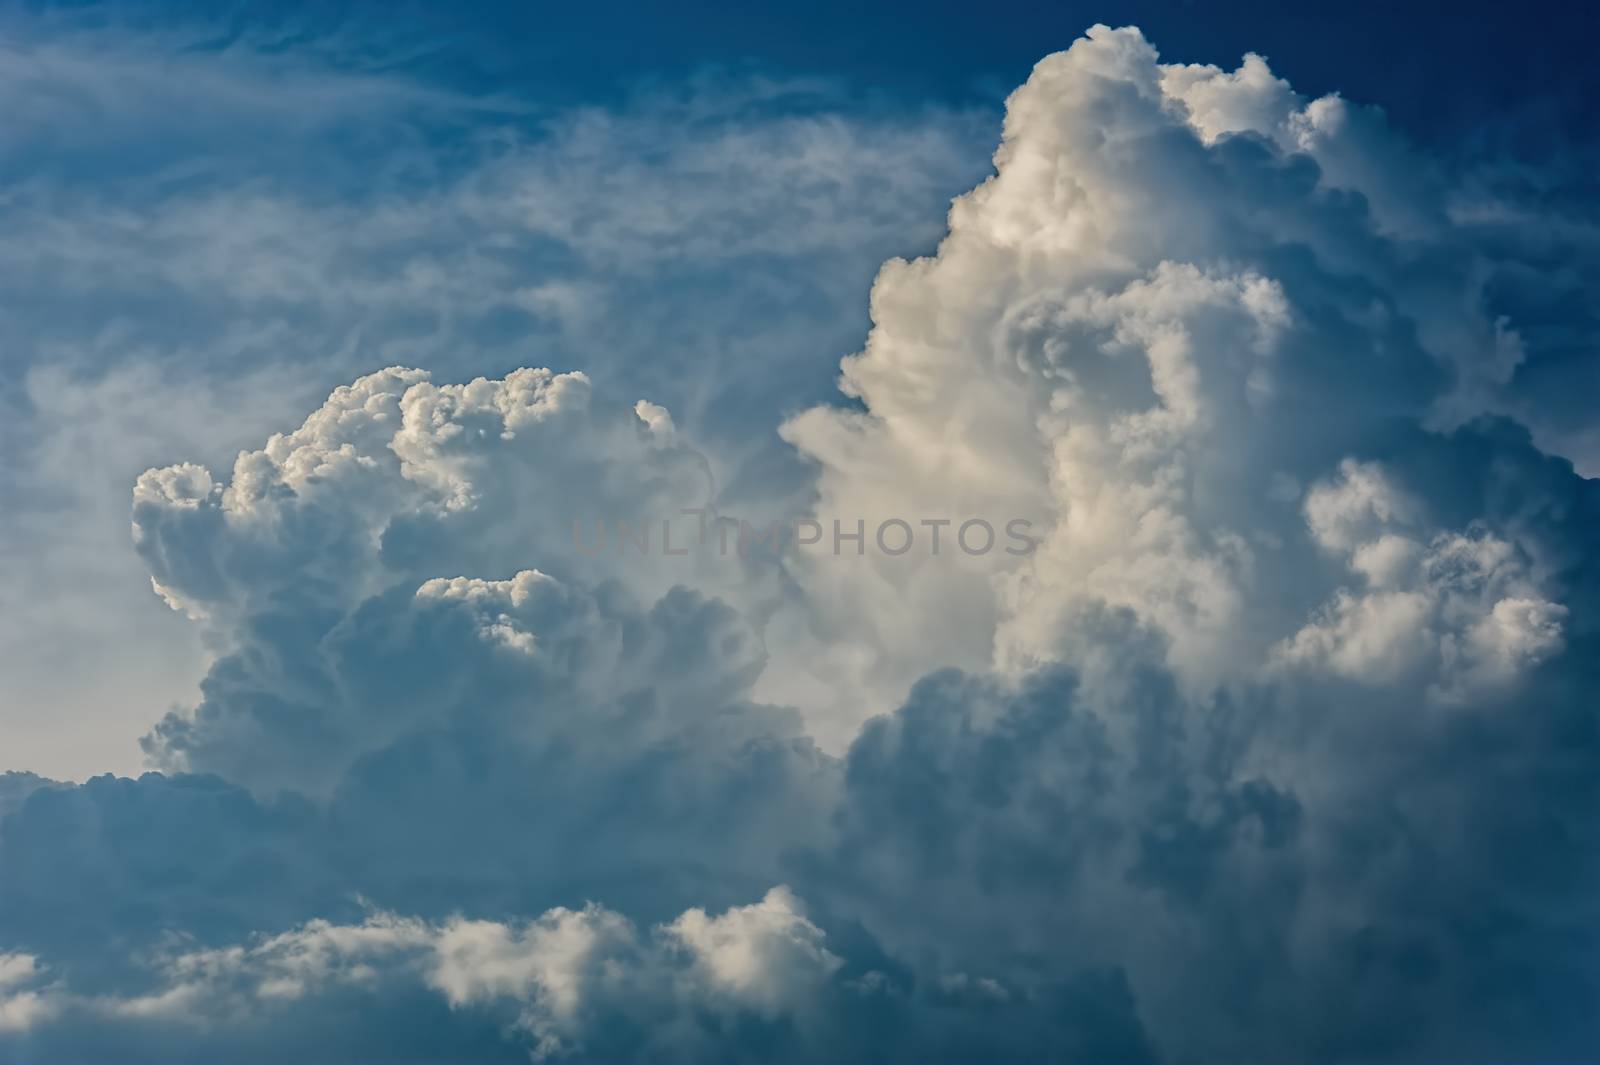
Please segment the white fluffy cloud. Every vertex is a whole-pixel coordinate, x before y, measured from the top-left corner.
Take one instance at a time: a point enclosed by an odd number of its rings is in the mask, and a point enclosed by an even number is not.
[[[675,446],[633,410],[594,408],[586,375],[526,368],[499,380],[436,386],[420,371],[395,368],[372,374],[338,390],[296,432],[276,435],[260,450],[241,453],[228,483],[219,485],[207,469],[190,464],[149,471],[139,479],[134,496],[134,536],[158,590],[173,606],[201,619],[221,612],[226,626],[281,589],[296,588],[340,602],[361,598],[384,580],[375,569],[415,570],[419,563],[407,557],[470,552],[491,565],[503,557],[539,558],[572,574],[619,568],[614,544],[592,565],[573,527],[623,520],[637,526],[709,501],[712,485],[703,459],[687,447]],[[409,528],[413,543],[395,542]],[[657,577],[656,592],[671,585]]]
[[[953,204],[949,233],[934,257],[886,264],[873,289],[873,328],[863,352],[844,361],[842,388],[865,408],[816,407],[786,423],[784,436],[819,464],[817,516],[1028,519],[1042,542],[1031,556],[867,558],[796,561],[813,629],[841,637],[766,691],[775,696],[833,688],[821,726],[835,741],[940,665],[1017,668],[1074,657],[1068,623],[1087,603],[1126,607],[1167,641],[1166,661],[1194,697],[1275,669],[1281,640],[1300,639],[1288,660],[1331,662],[1384,683],[1431,646],[1432,665],[1417,682],[1454,693],[1489,673],[1508,678],[1559,644],[1564,610],[1538,558],[1475,598],[1377,580],[1366,594],[1349,592],[1322,553],[1355,550],[1354,570],[1402,565],[1403,545],[1368,533],[1391,525],[1435,546],[1415,580],[1426,582],[1464,535],[1523,558],[1539,552],[1519,515],[1441,526],[1440,485],[1397,483],[1384,464],[1405,433],[1445,433],[1509,404],[1507,388],[1525,351],[1514,319],[1497,307],[1494,280],[1530,268],[1494,234],[1452,220],[1443,207],[1453,192],[1435,166],[1421,165],[1378,115],[1332,97],[1306,101],[1252,55],[1238,71],[1163,64],[1138,31],[1097,28],[1067,51],[1046,58],[1010,100],[994,177]]]
[[[63,1017],[85,1023],[121,1020],[205,1030],[239,1028],[256,1019],[291,1023],[297,1003],[348,987],[376,998],[405,982],[437,992],[453,1010],[477,1011],[487,1020],[507,1017],[535,1059],[567,1055],[607,1036],[605,1027],[624,1021],[655,1026],[657,1050],[675,1054],[692,1049],[673,1040],[692,1039],[696,1009],[778,1020],[810,1008],[843,962],[823,947],[824,932],[808,920],[793,892],[779,885],[758,902],[711,916],[696,908],[643,934],[626,917],[596,905],[553,909],[532,920],[505,922],[455,917],[439,922],[372,911],[359,923],[342,925],[320,920],[238,944],[196,949],[168,948],[146,961],[153,984],[132,996],[83,994],[62,980],[45,983],[36,958],[23,954],[0,954],[0,1032],[24,1032],[34,1024]]]
[[[39,982],[42,976],[38,961],[34,956],[22,953],[0,953],[0,1034],[25,1031],[34,1024],[52,1018],[57,1010],[54,996],[31,986]]]
[[[660,522],[671,519],[682,537],[694,535],[680,510],[713,503],[707,463],[650,403],[632,407],[595,398],[584,374],[521,369],[501,380],[439,386],[415,370],[389,369],[339,389],[299,428],[240,456],[226,482],[194,463],[150,470],[134,490],[133,534],[158,594],[203,625],[227,655],[211,672],[196,714],[171,714],[146,742],[153,759],[165,767],[216,771],[260,789],[288,786],[325,792],[356,759],[426,725],[445,726],[466,710],[481,715],[527,713],[520,700],[551,703],[522,727],[541,743],[581,728],[601,753],[606,721],[627,721],[631,730],[610,737],[613,755],[679,730],[707,727],[738,737],[736,706],[766,660],[760,637],[732,610],[683,591],[685,582],[757,603],[770,581],[750,581],[737,559],[700,549],[683,558],[664,556]],[[494,670],[475,684],[461,659],[428,661],[463,623],[473,635],[458,653],[484,658]],[[384,673],[400,655],[427,678],[399,687]],[[619,534],[623,526],[650,537],[647,552]],[[494,688],[511,674],[522,678],[509,692]]]
[[[1525,554],[1514,545],[1478,528],[1467,534],[1440,531],[1425,542],[1418,537],[1422,504],[1393,488],[1378,465],[1345,462],[1334,481],[1313,486],[1304,502],[1307,524],[1319,546],[1344,558],[1360,589],[1341,588],[1310,622],[1276,649],[1281,662],[1328,670],[1372,687],[1393,687],[1420,675],[1429,686],[1429,698],[1460,702],[1515,681],[1524,670],[1562,650],[1566,607],[1541,597]]]

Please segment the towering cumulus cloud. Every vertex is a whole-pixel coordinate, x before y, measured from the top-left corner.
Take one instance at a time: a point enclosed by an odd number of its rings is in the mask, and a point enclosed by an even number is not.
[[[1477,420],[1513,404],[1512,370],[1532,352],[1507,312],[1506,280],[1534,269],[1496,228],[1452,221],[1453,191],[1385,131],[1378,117],[1331,97],[1306,103],[1252,56],[1232,75],[1207,67],[1162,66],[1137,32],[1100,30],[1041,64],[1010,100],[995,178],[954,203],[948,236],[934,258],[887,264],[873,289],[874,328],[864,352],[844,363],[843,387],[867,409],[817,408],[787,423],[785,436],[820,464],[818,513],[959,520],[968,515],[1023,515],[1044,539],[1034,555],[879,555],[860,568],[817,564],[801,574],[817,610],[882,653],[865,660],[837,647],[826,672],[856,671],[838,705],[848,715],[861,684],[894,699],[915,676],[944,664],[1024,666],[1070,654],[1075,614],[1084,603],[1122,606],[1164,638],[1166,663],[1190,694],[1253,675],[1271,660],[1341,669],[1386,686],[1397,670],[1454,690],[1466,676],[1510,675],[1561,647],[1563,572],[1581,540],[1556,545],[1531,534],[1527,511],[1566,506],[1526,483],[1538,452],[1511,444],[1512,426]],[[1535,498],[1512,502],[1484,479],[1486,462]],[[1382,628],[1405,629],[1397,647]]]
[[[0,778],[0,1051],[15,1061],[568,1061],[1569,1062],[1600,1044],[1593,1006],[1600,989],[1600,729],[1597,725],[1600,487],[1572,410],[1528,390],[1525,369],[1559,361],[1543,328],[1559,310],[1592,331],[1596,253],[1541,206],[1412,149],[1373,110],[1298,96],[1253,56],[1236,71],[1163,64],[1138,31],[1100,28],[1040,65],[1010,100],[993,178],[956,201],[937,255],[882,268],[866,348],[843,364],[844,403],[801,412],[780,433],[811,464],[810,515],[869,529],[862,553],[787,549],[777,560],[666,550],[658,526],[689,507],[737,524],[739,499],[719,496],[710,471],[732,465],[677,429],[668,410],[579,375],[530,370],[452,385],[400,368],[364,376],[223,474],[190,464],[149,471],[134,488],[132,534],[158,594],[203,627],[217,655],[197,703],[156,722],[144,743],[157,774],[66,786],[19,774]],[[964,519],[1025,522],[1035,550],[965,552],[955,537]],[[945,537],[942,551],[872,551],[870,530],[890,518]]]

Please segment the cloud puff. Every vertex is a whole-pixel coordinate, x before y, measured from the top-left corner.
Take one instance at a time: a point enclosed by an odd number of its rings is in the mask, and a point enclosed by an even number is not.
[[[189,463],[143,474],[134,492],[134,538],[159,590],[174,607],[201,618],[225,610],[224,625],[255,608],[250,596],[267,597],[273,584],[338,601],[371,590],[375,567],[414,568],[469,538],[453,535],[452,520],[464,515],[499,539],[471,547],[485,558],[517,551],[580,571],[585,557],[573,528],[599,517],[642,520],[707,501],[711,486],[703,459],[687,448],[664,445],[644,419],[626,408],[592,407],[590,381],[582,374],[520,369],[503,380],[435,387],[421,371],[393,368],[340,388],[295,432],[273,436],[265,448],[240,454],[228,484],[217,484],[209,471]]]
[[[206,697],[193,714],[170,714],[145,742],[158,766],[220,773],[265,793],[286,787],[325,794],[358,759],[428,730],[461,726],[472,715],[492,733],[512,729],[535,746],[580,741],[607,758],[709,729],[717,746],[795,734],[799,723],[742,702],[766,657],[759,637],[733,610],[677,587],[700,568],[705,587],[739,575],[716,557],[663,557],[659,516],[712,502],[705,460],[677,436],[661,433],[662,417],[595,399],[584,375],[525,369],[500,380],[437,387],[416,371],[392,369],[340,388],[301,428],[240,456],[227,483],[194,464],[151,470],[134,491],[134,540],[168,604],[203,622],[227,650],[201,687]],[[630,548],[617,531],[625,525],[656,544],[648,553]],[[503,579],[436,574],[507,573]],[[531,559],[550,573],[521,569]]]
[[[42,975],[36,957],[22,953],[0,953],[0,1034],[26,1031],[35,1024],[51,1018],[57,1012],[54,999],[28,985],[37,983]]]
[[[55,783],[33,773],[10,771],[0,772],[0,817],[18,805],[35,790]]]
[[[59,979],[40,990],[18,990],[43,981],[37,958],[23,954],[0,955],[0,1031],[21,1032],[47,1020],[195,1032],[203,1038],[247,1035],[253,1023],[286,1023],[302,1005],[349,989],[377,1000],[404,982],[440,995],[452,1012],[477,1013],[457,1023],[484,1028],[506,1021],[536,1059],[570,1056],[592,1042],[683,1055],[695,1048],[696,1009],[776,1021],[810,1007],[843,962],[822,946],[823,932],[808,921],[793,894],[780,885],[754,904],[711,916],[696,908],[643,936],[627,918],[592,903],[577,911],[557,907],[530,921],[504,922],[453,917],[439,923],[374,911],[353,925],[314,920],[277,934],[219,947],[169,946],[147,960],[151,984],[138,995],[84,995]]]
[[[1471,534],[1439,533],[1425,544],[1410,534],[1420,504],[1395,490],[1378,466],[1345,462],[1336,481],[1312,486],[1304,508],[1311,535],[1324,549],[1344,555],[1363,586],[1358,592],[1342,587],[1317,616],[1278,648],[1282,661],[1333,672],[1373,686],[1393,686],[1419,671],[1430,680],[1429,697],[1463,702],[1516,680],[1526,669],[1562,650],[1567,608],[1538,595],[1527,558],[1515,545],[1477,528]]]

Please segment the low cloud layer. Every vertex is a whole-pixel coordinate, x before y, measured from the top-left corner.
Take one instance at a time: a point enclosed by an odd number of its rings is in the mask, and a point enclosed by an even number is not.
[[[397,985],[435,994],[460,1018],[455,1027],[481,1035],[498,1027],[535,1059],[560,1058],[576,1051],[614,1055],[682,1054],[708,1048],[710,1033],[697,1031],[696,1011],[773,1025],[813,1009],[842,962],[822,945],[823,936],[788,890],[779,885],[758,902],[711,916],[694,908],[642,935],[626,918],[592,904],[578,911],[556,908],[531,921],[508,923],[458,918],[436,923],[373,911],[356,924],[338,925],[320,919],[242,944],[202,949],[174,941],[145,960],[149,987],[135,995],[80,995],[25,954],[0,954],[0,1030],[23,1031],[62,1020],[89,1025],[118,1022],[176,1039],[190,1038],[232,1058],[308,1000],[355,1021],[365,1004],[396,993]]]
[[[133,490],[133,541],[158,593],[218,649],[198,702],[155,722],[144,743],[157,774],[64,786],[18,774],[0,781],[0,1046],[21,1061],[313,1059],[1280,1062],[1578,1061],[1597,1041],[1600,734],[1594,714],[1600,582],[1592,540],[1600,512],[1588,417],[1574,399],[1593,369],[1563,354],[1592,328],[1593,239],[1538,195],[1420,155],[1375,112],[1333,97],[1306,101],[1252,55],[1237,71],[1163,64],[1138,31],[1100,28],[1040,65],[1010,100],[994,177],[955,202],[937,255],[885,264],[872,291],[872,333],[840,377],[849,400],[797,413],[780,430],[812,473],[792,498],[818,521],[1021,516],[1040,537],[1033,553],[783,554],[778,559],[584,550],[574,518],[648,525],[692,506],[726,522],[770,517],[769,502],[724,487],[728,441],[603,374],[531,369],[455,384],[403,367],[362,376],[226,470],[188,463],[148,471]]]

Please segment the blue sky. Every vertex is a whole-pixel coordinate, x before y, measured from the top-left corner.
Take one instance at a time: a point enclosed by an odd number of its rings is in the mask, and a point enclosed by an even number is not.
[[[1592,120],[1582,102],[1595,77],[1580,61],[1591,16],[1557,3],[1521,5],[1511,18],[1503,5],[1472,3],[1453,6],[1449,18],[1401,6],[1359,2],[1330,10],[1264,3],[1124,3],[1002,3],[980,15],[965,4],[929,3],[915,10],[826,3],[791,9],[698,2],[674,7],[474,3],[449,5],[243,4],[211,17],[220,37],[272,27],[315,37],[335,31],[351,34],[368,50],[402,47],[434,77],[466,87],[504,89],[549,102],[606,99],[633,77],[678,76],[709,64],[754,64],[775,73],[840,75],[892,96],[947,100],[1004,95],[1049,48],[1095,22],[1137,24],[1196,62],[1227,62],[1250,49],[1272,57],[1310,94],[1336,90],[1383,104],[1421,134],[1438,125],[1482,121],[1484,111],[1518,110],[1545,97],[1557,98],[1573,121]],[[109,13],[110,20],[139,25],[190,21],[194,14],[182,5],[152,5]],[[107,16],[102,5],[29,5],[64,12],[78,6]]]
[[[1600,503],[1600,218],[1595,217],[1592,16],[1553,5],[1411,9],[1148,3],[885,7],[418,5],[24,5],[0,14],[0,1061],[580,1061],[1568,1062],[1597,1043],[1600,842],[1594,831]]]

